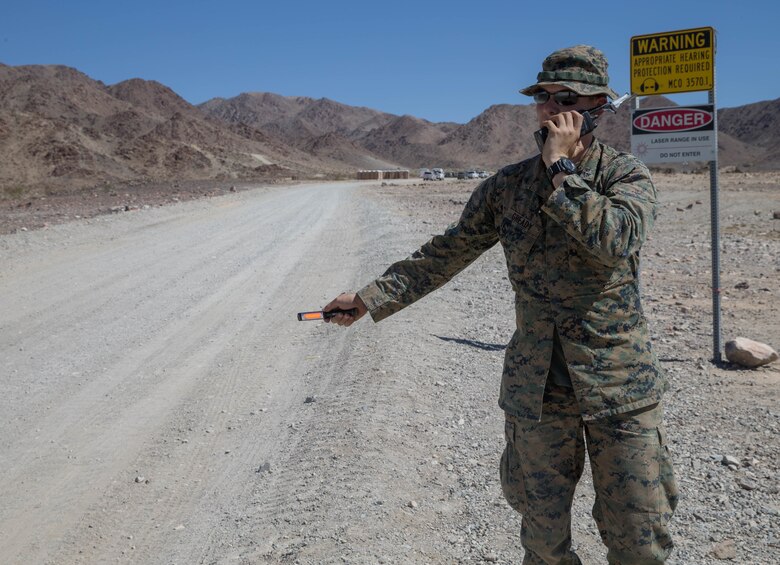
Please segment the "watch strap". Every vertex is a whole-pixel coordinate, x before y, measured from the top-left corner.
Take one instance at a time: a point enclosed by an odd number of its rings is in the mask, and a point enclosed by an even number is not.
[[[576,167],[572,161],[566,158],[561,158],[555,162],[549,167],[547,169],[547,173],[550,178],[553,178],[557,173],[563,172],[567,174],[571,174],[576,172]]]

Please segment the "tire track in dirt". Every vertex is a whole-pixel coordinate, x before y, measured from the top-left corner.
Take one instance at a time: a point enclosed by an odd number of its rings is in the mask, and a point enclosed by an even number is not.
[[[145,340],[113,353],[116,357],[107,368],[95,368],[95,376],[45,410],[34,431],[28,430],[4,449],[11,457],[2,457],[2,475],[9,479],[0,496],[7,502],[0,513],[0,531],[3,562],[42,562],[72,522],[100,501],[103,489],[126,478],[128,465],[144,450],[183,401],[188,401],[199,388],[205,388],[213,399],[225,397],[243,375],[238,372],[222,371],[215,360],[225,353],[226,345],[248,325],[257,322],[252,313],[268,311],[265,333],[271,335],[280,304],[274,303],[318,231],[326,230],[325,221],[336,212],[333,204],[322,203],[322,189],[296,189],[289,194],[278,196],[235,217],[228,215],[210,223],[201,218],[202,239],[198,239],[198,226],[167,234],[164,229],[150,234],[149,247],[159,254],[160,265],[174,265],[167,277],[171,282],[199,275],[199,282],[211,282],[207,290],[178,304],[180,311],[171,319],[165,314],[155,321],[159,324]],[[236,266],[223,276],[214,267],[177,259],[175,245],[164,251],[152,245],[156,238],[188,239],[196,257],[220,254],[221,266],[236,260]],[[84,300],[68,310],[69,299],[64,299],[48,316],[55,323],[61,317],[86,316],[87,323],[111,316],[98,309],[80,311]],[[110,275],[90,285],[107,296],[103,305],[121,297],[123,276]],[[197,416],[222,425],[231,407],[220,400]],[[158,291],[167,278],[163,275],[144,292],[150,296],[160,293],[156,306],[164,310],[177,294]],[[160,520],[191,503],[192,494],[182,491],[181,502],[171,498],[159,512]],[[207,443],[179,461],[181,466],[194,468],[192,462],[214,446]],[[28,330],[22,323],[15,335],[27,336],[26,346],[39,328]],[[106,521],[104,515],[95,520],[81,518],[82,525]],[[253,357],[241,355],[238,362],[251,363]],[[143,273],[138,273],[135,284],[144,285]],[[131,263],[140,255],[124,256],[124,261]],[[143,261],[134,268],[142,272],[148,264]],[[347,193],[342,187],[332,191],[337,194]],[[78,346],[89,349],[89,341]],[[290,300],[281,307],[293,307]],[[247,255],[243,247],[254,250]]]

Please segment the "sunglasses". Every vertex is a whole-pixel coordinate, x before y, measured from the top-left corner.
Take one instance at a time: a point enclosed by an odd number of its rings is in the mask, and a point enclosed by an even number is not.
[[[539,105],[544,104],[552,97],[557,104],[561,106],[570,106],[577,103],[580,95],[575,92],[567,90],[559,91],[554,93],[550,93],[541,89],[533,95],[534,102]]]

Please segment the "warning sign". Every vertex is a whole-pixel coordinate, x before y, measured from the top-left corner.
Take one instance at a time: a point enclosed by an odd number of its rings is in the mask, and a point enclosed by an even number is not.
[[[641,96],[709,90],[714,88],[714,62],[715,44],[714,29],[710,27],[699,28],[631,37],[631,93]]]
[[[647,163],[665,163],[699,161],[712,161],[716,159],[716,144],[714,110],[714,104],[688,107],[673,107],[635,110],[632,116],[632,132],[631,139],[632,153]]]

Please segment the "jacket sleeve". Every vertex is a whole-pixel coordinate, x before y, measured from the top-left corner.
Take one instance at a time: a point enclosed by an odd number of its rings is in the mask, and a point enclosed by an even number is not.
[[[639,251],[653,225],[657,210],[657,195],[648,170],[642,163],[630,155],[622,154],[609,165],[600,183],[603,189],[597,189],[579,175],[575,174],[567,176],[562,184],[551,193],[542,207],[543,211],[562,226],[568,234],[606,265],[610,266]]]
[[[366,305],[373,320],[377,322],[395,313],[442,286],[498,241],[498,236],[494,223],[493,208],[488,200],[493,179],[488,179],[475,188],[458,221],[450,225],[443,234],[435,236],[408,257],[391,265],[383,275],[358,291],[358,295]]]

